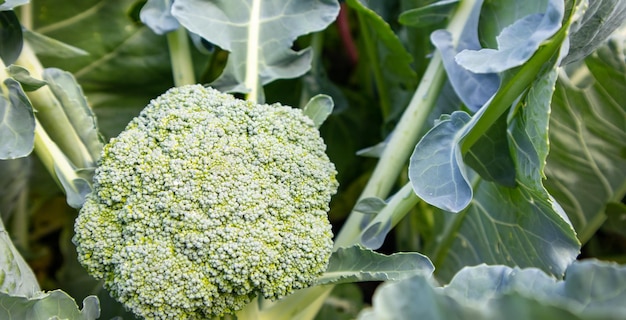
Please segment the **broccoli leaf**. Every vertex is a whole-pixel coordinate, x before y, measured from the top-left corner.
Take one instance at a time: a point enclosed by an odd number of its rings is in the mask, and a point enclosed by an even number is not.
[[[32,297],[41,290],[34,273],[13,244],[0,218],[0,294],[25,297]],[[2,313],[2,308],[0,308],[0,316]],[[1,317],[6,319],[8,317]]]
[[[467,170],[463,162],[459,145],[463,130],[470,121],[470,117],[466,112],[458,111],[448,116],[442,117],[441,121],[424,136],[417,145],[410,159],[409,178],[417,195],[425,201],[442,209],[453,212],[459,212],[467,206],[472,198],[472,187],[469,180]]]
[[[587,56],[601,44],[619,27],[624,24],[626,17],[626,2],[621,0],[596,0],[588,2],[588,6],[582,18],[573,27],[572,33],[570,36],[570,47],[568,55],[563,60],[563,64],[567,64],[581,59]]]
[[[83,310],[79,309],[74,299],[61,290],[56,290],[40,295],[30,299],[25,297],[11,296],[0,292],[0,305],[4,306],[0,310],[0,317],[4,319],[62,319],[85,320],[96,320],[100,315],[100,309],[98,299],[94,296],[89,296],[83,300]]]
[[[46,82],[32,77],[27,69],[17,65],[11,65],[6,68],[7,73],[14,79],[20,83],[23,90],[26,91],[33,91],[47,84]]]
[[[604,220],[605,205],[609,202],[620,202],[626,189],[626,158],[623,153],[626,148],[626,101],[622,98],[626,89],[626,63],[623,59],[625,50],[626,39],[616,39],[585,59],[585,64],[573,70],[585,83],[577,83],[562,73],[552,100],[553,109],[550,122],[550,154],[547,159],[545,174],[549,178],[545,180],[546,187],[569,215],[580,239],[584,242],[594,234]]]
[[[299,77],[310,68],[311,50],[307,49],[296,51],[291,49],[294,41],[298,36],[323,29],[335,19],[339,10],[339,2],[332,0],[291,1],[230,0],[224,1],[178,0],[173,4],[172,13],[182,25],[192,32],[230,52],[224,72],[212,85],[224,91],[241,92],[257,91],[253,84],[258,83],[257,87],[277,79]]]
[[[498,46],[498,50],[488,48],[477,50],[465,50],[460,52],[456,57],[457,63],[469,70],[476,73],[486,73],[501,72],[523,64],[530,58],[539,47],[541,43],[549,38],[557,32],[561,26],[564,14],[564,5],[562,0],[549,0],[547,4],[547,9],[543,12],[532,14],[516,21],[511,25],[503,29],[497,38]]]
[[[3,141],[0,145],[0,159],[12,159],[27,156],[33,150],[34,142],[34,137],[35,121],[32,106],[29,101],[18,82],[13,79],[9,78],[4,80],[4,87],[1,93],[5,96],[0,96],[0,141]]]
[[[177,29],[180,25],[176,19],[171,13],[172,1],[162,0],[148,0],[141,10],[140,15],[141,21],[150,28],[157,34],[162,35],[166,33]]]
[[[567,268],[565,280],[557,280],[535,268],[522,269],[515,267],[481,265],[462,269],[446,287],[439,287],[432,278],[420,275],[398,282],[384,284],[378,288],[373,297],[373,308],[360,313],[359,320],[372,319],[496,319],[621,319],[626,311],[623,303],[626,299],[626,267],[615,264],[592,260],[590,261],[576,261]]]
[[[431,274],[434,269],[433,265],[427,257],[418,253],[413,252],[407,253],[396,253],[387,256],[362,247],[358,245],[346,248],[340,248],[332,254],[326,272],[317,280],[317,284],[341,283],[365,281],[375,281],[398,280],[404,279],[419,274]]]
[[[411,160],[409,172],[417,194],[424,200],[444,210],[449,210],[453,204],[465,202],[467,207],[460,206],[459,215],[444,213],[440,241],[429,254],[437,266],[437,275],[443,279],[448,279],[464,266],[481,263],[516,265],[526,267],[534,266],[558,276],[562,275],[566,267],[578,254],[580,245],[565,213],[545,190],[542,184],[543,169],[548,147],[547,132],[551,98],[556,77],[556,57],[544,51],[518,70],[517,74],[505,79],[504,87],[509,88],[513,85],[520,85],[528,90],[514,106],[507,118],[507,138],[511,147],[497,152],[511,156],[514,163],[516,182],[515,187],[508,187],[471,174],[463,175],[464,171],[471,172],[464,162],[459,159],[468,136],[481,129],[483,139],[515,100],[511,95],[504,103],[502,97],[513,92],[522,93],[519,89],[500,90],[489,103],[471,118],[463,113],[465,121],[454,127],[450,123],[455,114],[441,122],[420,141]],[[441,126],[448,126],[437,139],[446,142],[446,147],[440,142],[429,142],[426,138]],[[442,155],[437,162],[431,162],[432,150],[419,146],[424,143],[432,144]],[[490,160],[490,155],[481,155],[476,161]],[[457,172],[456,181],[450,176],[450,169]],[[424,179],[423,172],[429,172],[433,175]],[[559,52],[555,42],[552,50]],[[489,164],[485,161],[483,167],[487,168]],[[467,152],[480,149],[469,148]],[[487,125],[485,120],[494,121]]]
[[[459,51],[466,50],[477,50],[481,48],[477,31],[482,0],[477,2],[473,8],[469,18],[457,44],[455,44],[450,33],[445,30],[437,30],[431,34],[431,41],[441,54],[444,66],[450,83],[461,100],[471,111],[475,112],[486,103],[489,98],[497,91],[500,81],[498,75],[494,73],[479,74],[469,71],[458,64],[455,58]]]

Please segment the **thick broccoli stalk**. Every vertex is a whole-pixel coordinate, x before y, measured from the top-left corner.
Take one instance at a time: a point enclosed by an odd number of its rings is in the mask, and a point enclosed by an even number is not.
[[[327,218],[328,204],[338,185],[335,168],[325,153],[325,145],[312,121],[298,109],[277,105],[257,105],[199,85],[190,85],[172,89],[154,100],[134,119],[120,135],[105,146],[94,179],[94,192],[89,195],[76,220],[74,240],[80,261],[93,276],[103,280],[110,293],[135,313],[146,318],[169,319],[202,319],[236,312],[258,295],[272,300],[308,286],[325,270],[332,248],[331,226]]]

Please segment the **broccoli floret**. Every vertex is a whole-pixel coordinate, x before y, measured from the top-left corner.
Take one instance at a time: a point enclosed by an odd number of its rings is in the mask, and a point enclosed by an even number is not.
[[[94,191],[89,195],[76,220],[74,242],[77,246],[79,260],[89,273],[103,281],[111,294],[135,313],[146,318],[169,319],[200,319],[234,313],[258,295],[271,299],[276,299],[308,286],[325,270],[332,248],[332,234],[327,215],[329,200],[338,187],[335,168],[325,153],[325,145],[312,121],[298,109],[279,105],[257,105],[199,85],[191,85],[171,89],[154,100],[134,119],[120,135],[105,146],[94,179]]]

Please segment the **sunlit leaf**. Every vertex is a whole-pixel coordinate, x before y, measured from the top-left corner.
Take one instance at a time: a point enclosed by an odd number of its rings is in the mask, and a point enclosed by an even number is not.
[[[184,27],[213,43],[230,52],[224,72],[212,85],[224,91],[245,92],[257,88],[248,88],[245,84],[247,77],[257,76],[261,85],[266,84],[276,79],[297,77],[305,73],[310,68],[311,52],[308,48],[297,52],[292,49],[293,41],[299,36],[323,29],[335,19],[339,10],[339,2],[332,0],[288,1],[231,0],[225,1],[177,0],[173,4],[172,13]],[[247,75],[248,69],[256,71],[254,75]],[[248,44],[258,44],[249,51]],[[252,12],[253,8],[259,11]]]
[[[148,0],[141,10],[140,15],[141,21],[157,34],[162,35],[177,29],[180,25],[176,19],[171,13],[171,8],[173,1],[163,0]]]
[[[497,37],[498,49],[492,49],[488,48],[477,50],[465,50],[460,52],[456,57],[457,63],[469,70],[476,73],[486,73],[501,72],[520,65],[527,61],[539,47],[541,43],[553,35],[561,26],[561,22],[564,15],[564,5],[562,0],[549,0],[546,9],[538,13],[529,15],[516,21],[511,25],[503,29],[499,36]]]
[[[515,166],[516,187],[510,187],[483,180],[478,176],[468,179],[459,173],[463,180],[454,180],[450,176],[451,170],[468,170],[463,162],[459,161],[460,153],[458,146],[460,137],[479,125],[479,120],[491,111],[491,104],[482,109],[471,119],[465,114],[466,121],[452,127],[445,119],[429,132],[416,148],[411,165],[418,164],[409,172],[433,172],[432,177],[411,180],[419,197],[444,210],[452,211],[447,204],[456,199],[465,199],[466,204],[456,208],[458,214],[443,213],[445,222],[436,250],[429,253],[437,267],[437,276],[449,280],[461,267],[483,263],[530,267],[539,267],[545,271],[559,276],[578,254],[580,246],[563,210],[545,190],[542,184],[543,170],[548,147],[548,122],[550,111],[550,102],[556,77],[556,65],[550,70],[544,70],[531,85],[520,108],[510,120],[506,134],[511,148],[496,151],[512,156]],[[440,132],[439,139],[432,143],[434,149],[420,150],[420,146],[432,132]],[[425,188],[437,190],[448,203],[429,196]],[[439,154],[438,161],[429,160]],[[488,158],[479,158],[478,164]],[[442,126],[448,130],[436,130]]]

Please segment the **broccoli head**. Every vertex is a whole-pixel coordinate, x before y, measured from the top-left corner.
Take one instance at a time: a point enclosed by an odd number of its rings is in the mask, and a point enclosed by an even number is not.
[[[94,177],[94,190],[87,198],[76,221],[74,242],[77,246],[79,260],[89,273],[102,280],[110,293],[135,313],[147,318],[168,319],[202,319],[236,312],[258,295],[271,299],[276,299],[308,286],[325,270],[332,248],[332,231],[327,216],[328,204],[338,185],[335,168],[325,153],[325,145],[312,121],[298,109],[279,105],[257,105],[197,84],[172,89],[154,100],[115,138],[106,145]]]

